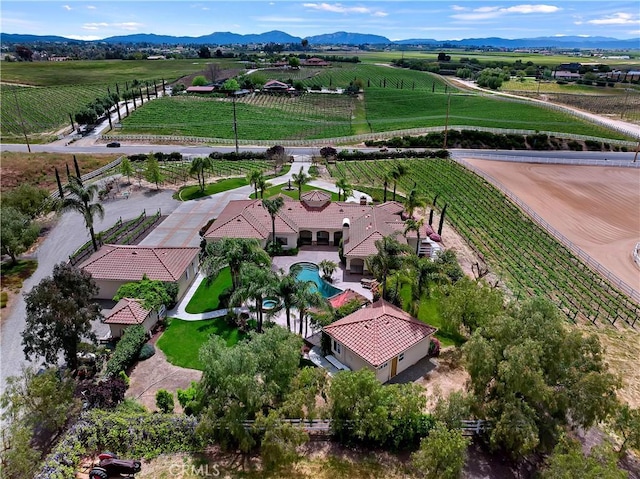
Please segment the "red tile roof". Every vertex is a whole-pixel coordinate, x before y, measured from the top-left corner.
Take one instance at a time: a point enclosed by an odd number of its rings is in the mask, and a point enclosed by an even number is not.
[[[104,322],[108,324],[120,324],[133,325],[142,324],[151,311],[146,309],[135,299],[127,298],[122,298],[115,306],[106,318]]]
[[[377,367],[408,349],[412,346],[435,333],[436,329],[414,318],[402,310],[383,300],[380,300],[370,306],[359,310],[322,329],[331,337],[361,357],[373,366]]]
[[[350,289],[348,289],[343,292],[339,294],[332,297],[328,300],[332,307],[336,309],[348,303],[353,300],[358,300],[361,304],[365,304],[369,301],[366,297]]]
[[[194,247],[152,247],[136,245],[104,245],[101,249],[80,265],[79,268],[89,272],[95,280],[105,280],[138,281],[145,275],[150,279],[170,282],[177,281],[197,256],[200,248]]]
[[[401,233],[396,235],[396,239],[402,243],[406,243],[406,240],[402,234],[405,224],[398,215],[390,213],[385,208],[373,207],[370,212],[357,218],[351,222],[349,238],[344,245],[344,254],[352,256],[365,257],[378,253],[374,242],[383,238],[382,237],[389,236],[396,232]]]

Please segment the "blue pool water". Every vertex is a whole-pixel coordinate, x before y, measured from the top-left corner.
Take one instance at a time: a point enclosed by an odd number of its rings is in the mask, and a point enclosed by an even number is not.
[[[319,268],[315,263],[302,262],[291,265],[290,269],[301,268],[296,277],[298,281],[310,281],[316,284],[315,290],[321,293],[323,297],[328,298],[332,297],[342,292],[343,291],[328,283],[321,278],[319,274]]]

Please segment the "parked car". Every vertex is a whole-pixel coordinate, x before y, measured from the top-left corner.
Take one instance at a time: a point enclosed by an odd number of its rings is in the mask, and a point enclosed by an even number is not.
[[[119,142],[111,142],[106,145],[107,148],[119,148],[121,146]]]

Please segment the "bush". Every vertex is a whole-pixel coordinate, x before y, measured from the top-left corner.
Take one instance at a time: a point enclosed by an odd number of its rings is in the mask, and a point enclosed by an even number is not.
[[[197,382],[191,382],[189,388],[182,390],[181,388],[176,390],[178,401],[183,409],[184,413],[188,415],[192,415],[196,413],[198,408],[197,393]]]
[[[440,350],[441,346],[439,340],[436,338],[431,338],[428,351],[428,355],[431,357],[438,357],[440,353]]]
[[[125,382],[120,378],[112,377],[89,386],[84,393],[84,397],[89,407],[92,408],[109,409],[113,408],[123,401],[127,386]]]
[[[156,405],[160,411],[167,414],[173,412],[174,408],[174,402],[173,395],[168,391],[163,389],[159,389],[156,394]]]
[[[155,349],[153,345],[149,343],[145,343],[142,347],[138,356],[138,360],[140,361],[148,359],[154,355],[155,353]]]
[[[107,363],[106,372],[106,376],[114,376],[118,375],[120,371],[124,371],[134,363],[144,343],[146,342],[147,336],[145,329],[140,325],[135,325],[126,330],[122,338],[118,343],[112,356]]]

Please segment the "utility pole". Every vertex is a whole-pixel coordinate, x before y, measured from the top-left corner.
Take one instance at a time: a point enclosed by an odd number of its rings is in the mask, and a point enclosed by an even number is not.
[[[237,126],[236,105],[236,97],[235,93],[236,92],[232,93],[233,97],[233,126],[235,138],[235,145],[236,155],[240,154],[239,153],[238,136]]]
[[[639,140],[637,145],[634,157],[633,163],[636,163],[640,149],[640,140]]]
[[[13,92],[16,105],[21,125],[25,140],[26,144],[27,144],[28,152],[31,153],[30,145],[29,142],[26,130],[24,123],[24,121],[15,89],[13,89]]]
[[[449,92],[447,99],[447,106],[445,124],[444,138],[443,149],[446,149],[447,147],[448,125],[449,120],[450,104],[450,98],[451,94]]]

